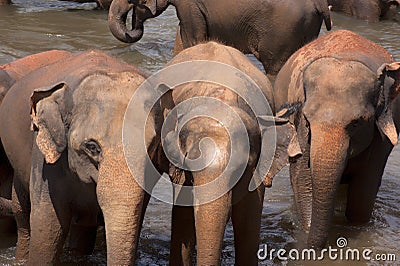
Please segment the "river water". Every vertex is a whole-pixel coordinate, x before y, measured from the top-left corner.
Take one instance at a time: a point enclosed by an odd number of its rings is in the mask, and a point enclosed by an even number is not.
[[[144,36],[140,42],[129,46],[114,39],[107,27],[107,11],[93,10],[94,4],[79,4],[49,0],[14,0],[15,6],[0,7],[0,65],[28,55],[52,49],[62,49],[74,52],[89,49],[99,49],[151,73],[157,72],[171,58],[177,25],[177,20],[174,9],[170,8],[160,17],[147,21]],[[345,237],[348,242],[347,247],[360,250],[371,249],[374,254],[396,254],[397,266],[400,262],[400,147],[395,147],[387,164],[371,222],[363,226],[351,226],[346,224],[342,216],[336,215],[328,243],[335,248],[337,237]],[[262,220],[261,244],[266,244],[269,250],[282,248],[289,250],[305,242],[306,236],[299,227],[294,212],[292,192],[286,167],[274,180],[273,188],[266,190],[266,194]],[[142,231],[138,265],[164,265],[168,263],[171,205],[151,199],[146,215]],[[356,32],[388,49],[400,61],[400,22],[388,21],[372,24],[335,14],[333,15],[334,29],[348,29]],[[7,265],[13,263],[15,248],[15,238],[2,236],[0,240],[0,264]],[[224,265],[232,265],[234,261],[233,230],[229,223],[226,231],[222,257]],[[79,259],[80,264],[98,265],[106,263],[103,238],[99,237],[94,255]],[[260,260],[260,265],[303,265],[304,262],[286,262],[276,258],[272,260]],[[329,264],[364,265],[367,263],[350,261],[342,262],[329,261]],[[65,256],[66,263],[72,265],[77,263],[73,257]],[[378,261],[370,261],[368,265],[379,265]],[[343,211],[340,205],[336,208],[338,213]],[[327,33],[323,25],[321,34]]]

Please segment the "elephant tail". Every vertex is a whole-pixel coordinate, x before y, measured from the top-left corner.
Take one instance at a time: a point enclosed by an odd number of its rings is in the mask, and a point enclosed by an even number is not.
[[[317,1],[316,6],[316,8],[319,14],[321,14],[325,24],[327,30],[330,31],[332,27],[332,22],[330,14],[330,9],[326,0],[321,0],[323,1]]]

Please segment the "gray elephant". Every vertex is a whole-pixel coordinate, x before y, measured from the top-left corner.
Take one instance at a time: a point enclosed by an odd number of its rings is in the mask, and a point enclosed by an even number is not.
[[[267,74],[276,75],[280,68],[292,53],[305,44],[316,38],[319,33],[323,19],[327,29],[331,29],[330,15],[327,0],[277,1],[266,1],[254,0],[249,2],[240,0],[232,1],[210,1],[198,0],[194,1],[182,0],[115,0],[110,8],[109,17],[109,26],[112,33],[116,38],[124,42],[135,42],[141,39],[144,29],[143,23],[146,19],[158,16],[170,5],[175,6],[180,23],[175,45],[175,55],[182,49],[210,40],[215,40],[236,48],[245,53],[252,53],[262,63]],[[128,30],[126,26],[127,13],[133,9],[132,19],[133,23],[132,30]]]
[[[137,184],[127,166],[122,148],[121,128],[126,107],[135,90],[148,76],[136,68],[99,52],[90,51],[68,57],[51,65],[40,68],[32,72],[16,82],[6,95],[0,107],[0,120],[2,124],[0,135],[5,151],[14,170],[13,209],[18,224],[18,241],[16,255],[17,261],[27,259],[29,264],[38,265],[56,264],[69,230],[72,245],[77,251],[86,252],[92,248],[101,210],[104,217],[107,243],[107,262],[111,265],[133,265],[135,259],[143,208],[148,200],[143,189]],[[147,147],[156,147],[158,142],[155,134],[154,125],[150,122],[147,127],[154,130],[149,130]],[[154,148],[148,153],[155,154]]]
[[[219,265],[226,223],[231,218],[233,223],[235,239],[235,260],[237,265],[258,265],[257,253],[259,242],[260,225],[265,186],[261,182],[250,192],[249,185],[256,170],[257,163],[263,165],[267,164],[266,157],[261,155],[270,147],[261,145],[269,142],[268,127],[276,127],[277,143],[274,159],[268,171],[259,177],[265,178],[264,183],[270,186],[273,177],[281,168],[287,164],[290,157],[295,157],[301,154],[293,126],[287,118],[296,108],[287,108],[276,117],[257,116],[251,103],[260,100],[270,105],[273,112],[274,106],[272,87],[267,77],[244,55],[236,49],[213,42],[209,42],[186,49],[173,58],[166,67],[173,67],[199,60],[203,62],[218,62],[235,68],[235,75],[231,78],[225,68],[206,63],[201,67],[196,65],[191,72],[190,64],[185,69],[193,80],[212,76],[217,83],[202,82],[186,83],[177,86],[167,92],[161,101],[161,106],[165,111],[164,127],[168,128],[162,136],[162,143],[166,154],[176,158],[179,153],[183,155],[180,159],[169,159],[177,164],[171,164],[169,172],[174,183],[187,186],[194,186],[193,198],[189,199],[190,204],[183,206],[173,205],[172,234],[170,256],[170,265],[191,265],[195,245],[197,245],[197,265]],[[228,84],[233,77],[248,75],[260,87],[259,94],[255,93],[249,83],[235,84],[235,90],[220,84]],[[193,169],[188,162],[200,157],[207,158],[212,157],[211,162],[201,169]],[[235,176],[239,179],[234,187],[229,187],[229,182],[218,182],[225,171],[229,172],[228,177],[232,180]],[[240,123],[231,118],[238,114],[238,118],[244,125],[244,137],[235,140],[235,136],[240,136]],[[238,163],[228,166],[231,161],[238,162],[236,154],[247,156],[242,165]],[[174,197],[178,201],[184,197],[182,190],[176,190]],[[215,148],[205,145],[203,141],[209,138],[214,140]],[[216,102],[225,104],[235,112],[230,113]],[[245,140],[249,141],[250,148],[247,153],[244,147]],[[207,186],[213,184],[203,190],[199,186]],[[212,198],[215,192],[219,197]],[[168,116],[173,116],[172,120],[168,120]],[[243,173],[238,169],[243,166]],[[207,201],[207,197],[214,199]],[[243,94],[239,93],[241,87]]]
[[[301,104],[300,111],[293,115],[303,156],[290,165],[290,174],[297,207],[303,227],[309,232],[307,245],[321,249],[326,243],[333,213],[334,199],[340,182],[348,183],[346,216],[351,223],[366,223],[370,218],[386,162],[393,146],[397,144],[400,121],[400,100],[397,96],[400,89],[400,62],[394,62],[392,57],[384,48],[371,42],[352,32],[340,30],[322,37],[298,50],[283,67],[277,77],[275,85],[276,105],[297,102]]]
[[[328,4],[332,6],[332,11],[337,12],[342,12],[347,15],[352,16],[359,19],[365,20],[371,22],[376,22],[382,19],[389,18],[392,13],[396,12],[396,8],[399,6],[400,2],[399,0],[328,0]]]

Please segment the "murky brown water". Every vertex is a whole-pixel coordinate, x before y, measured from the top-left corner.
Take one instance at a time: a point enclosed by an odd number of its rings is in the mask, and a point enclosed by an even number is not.
[[[0,65],[30,54],[52,49],[64,49],[70,51],[81,51],[87,49],[96,49],[103,50],[127,62],[153,73],[161,68],[171,58],[177,23],[175,11],[171,8],[158,18],[150,20],[145,24],[145,35],[139,43],[128,45],[121,43],[112,37],[107,26],[107,11],[92,10],[93,4],[80,5],[73,3],[46,0],[14,0],[15,6],[0,7]],[[395,254],[399,265],[400,261],[400,147],[396,147],[390,156],[383,179],[372,220],[367,226],[347,226],[342,218],[337,218],[331,232],[330,243],[335,247],[338,236],[347,237],[349,247],[357,249],[370,248],[374,253]],[[298,226],[293,210],[293,202],[287,168],[275,178],[273,188],[267,189],[262,221],[261,244],[267,244],[269,249],[292,248],[305,241],[305,235]],[[139,255],[138,265],[164,265],[168,263],[171,206],[153,199],[149,205],[143,227]],[[346,28],[354,31],[384,46],[400,61],[400,26],[398,22],[389,21],[371,24],[334,14],[334,29]],[[7,265],[13,263],[15,239],[11,237],[0,237],[0,264]],[[233,234],[232,226],[227,227],[223,252],[224,265],[231,265],[234,261]],[[94,255],[86,259],[94,264],[105,264],[105,253],[99,248]],[[260,265],[287,264],[276,259],[272,262],[268,260],[260,261]],[[348,266],[355,262],[341,262]],[[103,246],[100,238],[98,246]],[[376,261],[369,264],[380,264]]]

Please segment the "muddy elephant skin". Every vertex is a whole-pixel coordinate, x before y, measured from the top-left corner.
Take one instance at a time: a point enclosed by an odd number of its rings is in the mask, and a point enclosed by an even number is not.
[[[160,15],[169,5],[173,5],[176,9],[180,24],[175,44],[175,54],[181,50],[209,40],[217,41],[236,48],[244,53],[251,53],[261,61],[267,74],[275,75],[290,55],[299,48],[317,37],[323,21],[329,31],[331,27],[330,17],[327,0],[275,1],[262,1],[258,0],[248,1],[237,0],[233,1],[177,0],[136,0],[132,1],[124,0],[115,0],[110,8],[109,17],[109,26],[111,31],[116,38],[124,42],[135,42],[141,39],[144,29],[143,21]],[[126,26],[126,20],[128,12],[133,9],[132,18],[133,23],[132,30],[128,30]]]
[[[181,154],[185,154],[186,160],[197,158],[202,154],[214,154],[213,149],[204,148],[200,152],[199,148],[203,139],[209,138],[213,140],[216,146],[216,155],[207,167],[197,171],[182,170],[178,167],[171,164],[170,175],[174,183],[189,186],[196,186],[208,184],[219,177],[222,173],[232,155],[231,149],[236,152],[243,150],[241,146],[244,139],[234,144],[231,138],[239,127],[234,121],[221,122],[208,117],[197,117],[190,119],[190,112],[197,109],[196,101],[205,98],[210,98],[219,100],[233,108],[244,124],[246,133],[250,143],[249,157],[245,169],[238,182],[232,189],[226,188],[227,192],[211,202],[193,206],[195,207],[173,205],[172,230],[170,265],[192,265],[192,258],[195,246],[197,245],[196,265],[219,265],[226,222],[231,218],[233,223],[235,239],[235,260],[237,265],[257,265],[257,254],[259,240],[261,213],[263,202],[265,186],[261,184],[253,191],[248,191],[249,184],[260,156],[262,139],[259,126],[256,118],[249,106],[240,96],[230,89],[221,85],[204,82],[197,82],[177,86],[170,91],[170,97],[166,96],[162,99],[162,108],[166,108],[165,116],[175,112],[174,107],[191,100],[191,108],[182,110],[183,117],[178,114],[177,124],[171,128],[179,127],[180,123],[185,124],[179,134],[172,129],[163,140],[163,148],[167,154],[176,154],[176,150],[171,148],[174,141],[178,141],[181,148]],[[208,42],[187,49],[178,54],[167,66],[169,67],[194,60],[204,60],[218,62],[234,67],[251,77],[258,85],[274,110],[272,87],[266,76],[251,63],[248,58],[236,49],[213,42]],[[265,178],[268,184],[276,173],[287,164],[289,157],[300,155],[291,148],[298,141],[294,134],[294,127],[286,120],[280,124],[276,124],[276,132],[283,138],[278,138],[276,153],[280,154],[272,164],[270,171]],[[212,187],[203,194],[197,193],[193,201],[200,201],[216,190],[223,189],[227,184],[221,182],[221,186]],[[181,194],[177,192],[175,196],[179,198]],[[208,110],[214,107],[207,105]],[[176,135],[176,139],[168,137]],[[227,133],[227,128],[233,130]],[[224,117],[231,116],[225,113]],[[288,150],[294,151],[291,155]]]
[[[135,181],[127,166],[122,149],[122,123],[126,107],[132,95],[147,75],[136,68],[97,51],[90,51],[74,55],[50,65],[34,71],[15,83],[6,95],[0,109],[0,119],[5,126],[0,130],[1,141],[14,171],[13,210],[16,217],[18,228],[17,260],[28,260],[28,264],[41,265],[56,264],[69,231],[71,240],[70,246],[79,252],[90,253],[93,247],[100,209],[103,214],[106,231],[107,247],[107,262],[111,265],[119,264],[126,265],[134,264],[142,214],[142,206],[147,204],[145,193]],[[151,141],[155,142],[155,136],[148,136]]]
[[[303,227],[309,232],[307,245],[317,248],[323,248],[326,243],[333,213],[333,209],[337,188],[341,182],[348,183],[346,217],[352,224],[369,222],[387,159],[393,147],[397,144],[400,121],[400,100],[398,96],[400,80],[400,62],[393,62],[392,56],[382,47],[352,32],[341,30],[322,37],[298,50],[283,67],[277,77],[274,88],[277,107],[286,103],[298,102],[303,106],[292,118],[296,128],[303,155],[295,162],[291,163],[290,174],[297,207]]]

